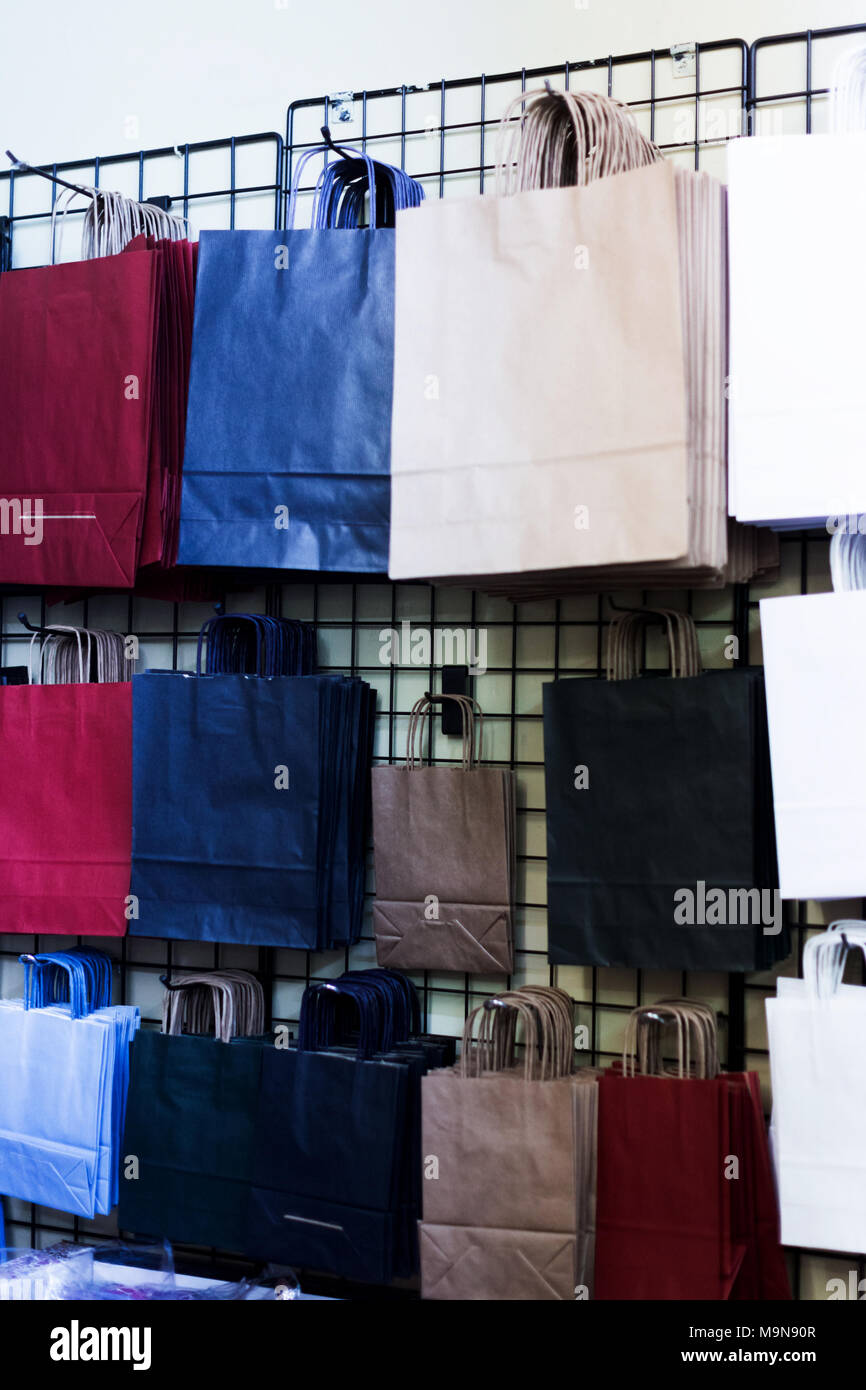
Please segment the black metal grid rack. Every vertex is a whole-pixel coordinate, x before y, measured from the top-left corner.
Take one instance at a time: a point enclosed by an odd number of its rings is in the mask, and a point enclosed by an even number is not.
[[[330,124],[340,139],[404,167],[424,184],[428,198],[483,191],[496,169],[496,129],[506,102],[544,81],[604,91],[629,103],[643,128],[672,159],[720,173],[727,139],[759,132],[767,115],[787,129],[817,129],[826,104],[828,64],[841,44],[866,31],[866,24],[763,37],[750,46],[738,38],[694,45],[678,78],[670,50],[663,49],[446,81],[305,99],[289,105],[285,137],[268,133],[50,165],[49,172],[96,183],[125,179],[124,190],[139,198],[168,194],[194,226],[245,224],[283,228],[296,157],[320,142],[320,126]],[[521,781],[517,965],[514,980],[559,983],[576,998],[576,1021],[589,1029],[587,1060],[602,1061],[616,1055],[623,1018],[634,1005],[668,993],[691,994],[717,1006],[728,1066],[754,1066],[766,1076],[766,1048],[762,1030],[763,997],[774,987],[772,974],[747,977],[549,967],[545,946],[543,760],[540,750],[540,683],[565,673],[601,674],[604,632],[610,613],[605,596],[515,606],[478,594],[426,586],[269,575],[234,579],[244,594],[223,594],[227,606],[301,617],[316,623],[324,650],[323,667],[364,676],[380,691],[376,758],[397,761],[405,749],[405,725],[411,703],[424,688],[441,688],[439,669],[383,668],[376,656],[377,633],[406,619],[431,631],[442,624],[487,628],[493,657],[474,685],[493,731],[493,761],[516,767]],[[117,955],[121,999],[140,1003],[146,1019],[157,1020],[158,976],[174,965],[237,965],[256,971],[270,993],[273,1021],[293,1023],[301,991],[309,981],[374,961],[368,924],[363,941],[350,951],[323,954],[142,940],[94,941]],[[759,660],[758,598],[765,593],[828,589],[827,538],[804,532],[782,538],[782,577],[778,586],[741,586],[716,593],[684,592],[676,599],[695,617],[706,665],[723,665],[722,648],[729,632],[740,638],[740,661]],[[184,666],[209,605],[159,604],[124,595],[80,601],[61,620],[111,626],[139,636],[144,664]],[[54,189],[30,173],[0,173],[0,270],[11,265],[11,243],[41,235],[45,249],[19,263],[43,263],[50,258],[49,224]],[[426,1027],[459,1033],[466,1011],[503,981],[427,975],[419,977]],[[51,619],[44,594],[0,592],[0,665],[21,664],[25,633],[14,617],[21,608],[40,625]],[[34,1245],[62,1235],[91,1237],[114,1230],[109,1218],[87,1223],[14,1204],[13,1225]],[[34,937],[0,937],[0,977],[34,941]],[[806,928],[824,919],[802,903],[792,913],[799,964]],[[432,756],[437,763],[452,760],[452,746],[436,735]],[[810,1251],[796,1259],[797,1290],[803,1292],[804,1262],[822,1258]],[[654,595],[647,591],[615,596],[618,602],[652,603]],[[663,657],[650,638],[646,664],[659,665]],[[303,191],[308,194],[319,169],[310,166]],[[791,84],[792,58],[802,79]],[[212,1267],[228,1268],[225,1255]]]

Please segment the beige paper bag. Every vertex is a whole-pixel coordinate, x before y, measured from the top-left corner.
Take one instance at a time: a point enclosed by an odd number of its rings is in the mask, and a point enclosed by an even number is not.
[[[580,186],[428,203],[397,216],[395,358],[392,460],[391,578],[503,573],[684,559],[688,552],[687,399],[682,328],[676,169],[659,163]]]

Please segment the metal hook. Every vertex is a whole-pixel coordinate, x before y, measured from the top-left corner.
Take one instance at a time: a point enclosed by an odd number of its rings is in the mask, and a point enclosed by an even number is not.
[[[631,607],[617,604],[611,596],[607,595],[607,600],[610,607],[615,613],[630,614],[642,614],[658,622],[666,622],[664,616],[653,609],[644,607]]]
[[[190,988],[190,986],[182,983],[172,983],[166,975],[162,975],[159,977],[159,981],[168,991],[177,991]]]
[[[17,617],[26,630],[33,634],[46,634],[53,633],[57,630],[50,626],[42,627],[32,625],[23,612],[18,612]]]
[[[354,160],[358,158],[357,154],[349,152],[337,144],[333,138],[330,129],[327,125],[323,125],[320,129],[324,140],[328,147],[342,158]]]
[[[5,152],[12,164],[14,172],[29,172],[42,177],[56,184],[86,196],[93,196],[93,189],[86,186],[74,184],[56,175],[49,173],[44,169],[29,165],[27,162],[18,159],[8,148]]]

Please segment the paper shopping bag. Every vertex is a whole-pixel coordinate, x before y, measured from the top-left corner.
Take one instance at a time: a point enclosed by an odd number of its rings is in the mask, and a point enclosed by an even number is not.
[[[405,764],[373,768],[372,783],[376,896],[372,916],[379,964],[404,970],[429,969],[483,973],[510,973],[513,961],[513,887],[515,847],[515,787],[513,771],[477,765],[481,749],[473,744],[474,717],[464,701],[459,701],[464,729],[462,765],[458,768],[429,767],[419,764],[414,736],[433,703],[427,697],[415,705],[409,737],[409,755]]]
[[[130,682],[121,683],[11,686],[0,689],[0,744],[4,795],[0,803],[0,925],[4,932],[120,937],[126,933],[131,851],[132,707]]]
[[[0,279],[0,417],[3,421],[3,446],[0,455],[0,495],[42,516],[40,541],[14,528],[0,536],[0,580],[17,583],[132,587],[135,575],[147,488],[152,419],[156,309],[164,268],[158,253],[139,252],[10,273]]]
[[[688,554],[687,399],[682,325],[676,173],[671,165],[661,162],[575,188],[554,188],[431,203],[397,214],[397,238],[390,574],[392,578],[490,574],[679,559]]]

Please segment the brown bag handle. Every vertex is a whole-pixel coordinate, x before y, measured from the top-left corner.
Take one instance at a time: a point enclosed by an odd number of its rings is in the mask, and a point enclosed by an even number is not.
[[[517,1023],[523,1022],[525,1051],[523,1069],[524,1080],[549,1080],[572,1074],[573,1068],[574,1037],[573,1032],[573,1002],[566,992],[552,987],[529,985],[510,991],[504,991],[485,1001],[469,1014],[465,1022],[460,1068],[463,1077],[510,1070],[516,1067]]]
[[[624,172],[661,161],[664,157],[660,149],[641,132],[629,108],[617,100],[596,92],[555,90],[550,85],[520,94],[507,106],[500,123],[499,146],[502,157],[497,163],[497,190],[507,194],[534,189],[584,185],[598,178]]]
[[[691,1000],[672,999],[638,1007],[630,1012],[623,1044],[623,1075],[634,1076],[637,1072],[650,1075],[707,1078],[715,1077],[719,1071],[717,1028],[715,1015],[709,1006]],[[677,1066],[671,1069],[664,1064],[662,1045],[663,1035],[673,1029],[676,1037]]]
[[[461,767],[467,772],[480,763],[483,753],[483,713],[477,701],[470,696],[428,692],[415,703],[410,714],[407,736],[407,751],[406,766],[409,771],[422,765],[423,731],[423,721],[426,715],[429,721],[428,741],[432,742],[433,712],[438,701],[451,700],[457,704],[461,712],[462,746]],[[476,714],[477,718],[477,749],[476,744]]]
[[[701,657],[696,627],[691,616],[678,610],[662,608],[649,608],[616,612],[608,627],[606,650],[606,679],[611,680],[634,679],[640,675],[642,637],[647,624],[661,620],[666,631],[671,677],[678,678],[695,676],[701,673]]]
[[[524,1080],[535,1079],[538,1043],[538,1015],[525,1000],[508,1000],[501,996],[494,996],[472,1010],[465,1020],[460,1061],[460,1074],[465,1078],[509,1070],[514,1064],[514,1049],[518,1017],[523,1020],[526,1051],[524,1062]],[[546,1071],[548,1059],[546,1050],[542,1056],[541,1068]],[[504,1035],[500,1030],[499,1018],[504,1019]],[[478,1026],[477,1038],[475,1034],[476,1022]]]

